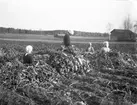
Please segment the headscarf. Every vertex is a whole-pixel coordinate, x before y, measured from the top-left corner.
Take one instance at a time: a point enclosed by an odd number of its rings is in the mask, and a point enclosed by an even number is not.
[[[29,54],[31,54],[33,50],[33,47],[31,45],[27,45],[29,46],[26,46],[26,55]]]
[[[106,45],[104,46],[108,48],[109,46],[109,43],[110,42],[106,41],[102,44]]]

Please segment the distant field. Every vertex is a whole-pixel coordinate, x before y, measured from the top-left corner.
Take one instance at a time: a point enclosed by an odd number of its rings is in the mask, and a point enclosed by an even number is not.
[[[30,44],[31,45],[36,46],[34,47],[39,46],[43,46],[50,49],[54,49],[59,48],[63,41],[64,40],[60,38],[56,38],[50,35],[49,36],[39,35],[28,35],[12,34],[0,34],[0,46],[2,46],[6,44],[9,45],[16,45],[23,46],[25,49],[25,46]],[[91,37],[82,37],[72,36],[71,39],[71,43],[81,49],[85,49],[89,46],[88,42],[92,42],[93,44],[93,46],[95,50],[99,50],[103,45],[102,42],[106,40],[107,40],[107,38]],[[137,47],[137,43],[131,42],[110,42],[110,48],[118,51],[129,53],[135,52]]]
[[[20,34],[0,34],[0,39],[3,40],[10,40],[25,41],[40,41],[44,42],[42,41],[47,42],[54,42],[54,43],[58,42],[62,42],[62,38],[55,38],[54,36],[50,35],[34,35]],[[88,37],[76,36],[72,36],[70,37],[73,44],[74,41],[74,43],[78,43],[76,42],[80,43],[95,42],[101,42],[109,39],[106,37]]]

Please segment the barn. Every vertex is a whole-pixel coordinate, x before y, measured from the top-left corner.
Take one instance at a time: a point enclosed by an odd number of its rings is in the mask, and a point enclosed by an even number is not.
[[[121,41],[125,42],[123,41],[128,42],[126,41],[131,42],[136,42],[136,34],[129,30],[119,29],[113,29],[111,32],[111,41]]]

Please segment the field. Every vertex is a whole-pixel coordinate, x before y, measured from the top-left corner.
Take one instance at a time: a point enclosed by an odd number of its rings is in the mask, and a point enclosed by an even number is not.
[[[58,43],[62,42],[62,38],[57,38],[52,35],[35,35],[21,34],[0,34],[0,39],[11,40],[15,40],[24,41],[22,40],[31,41],[38,41],[47,42],[51,42],[54,43],[52,42]],[[71,36],[71,41],[75,43],[80,43],[78,42],[83,43],[92,42],[90,41],[95,42],[101,42],[108,39],[106,36],[106,38],[100,37],[85,37],[77,36],[79,37],[75,36]]]
[[[129,49],[127,49],[127,46],[132,47],[131,43],[126,43],[121,45],[113,46],[117,43],[111,43],[112,52],[106,54],[104,53],[99,53],[102,46],[102,41],[93,43],[96,53],[92,54],[85,51],[88,46],[87,40],[82,43],[77,43],[77,39],[72,43],[76,46],[74,48],[70,47],[64,52],[61,51],[60,46],[62,41],[58,38],[59,41],[52,43],[53,39],[49,37],[49,39],[45,40],[41,37],[42,39],[36,36],[33,36],[34,40],[32,41],[26,36],[19,36],[19,41],[15,40],[0,40],[0,46],[4,54],[0,60],[0,105],[132,105],[137,103],[137,58],[136,54],[126,53],[124,52],[129,52]],[[22,65],[22,56],[25,52],[25,45],[33,45],[34,49],[33,55],[34,61],[34,65]],[[8,34],[7,39],[17,39],[17,36],[9,38]],[[24,41],[24,37],[28,39],[28,41]],[[38,38],[39,40],[35,40]],[[79,39],[82,40],[82,38]]]

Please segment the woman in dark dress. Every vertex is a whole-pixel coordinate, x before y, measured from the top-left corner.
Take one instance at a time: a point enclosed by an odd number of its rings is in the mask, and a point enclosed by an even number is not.
[[[23,57],[23,63],[26,64],[32,64],[33,62],[32,54],[33,48],[31,45],[27,45],[29,46],[26,46],[26,52]]]

